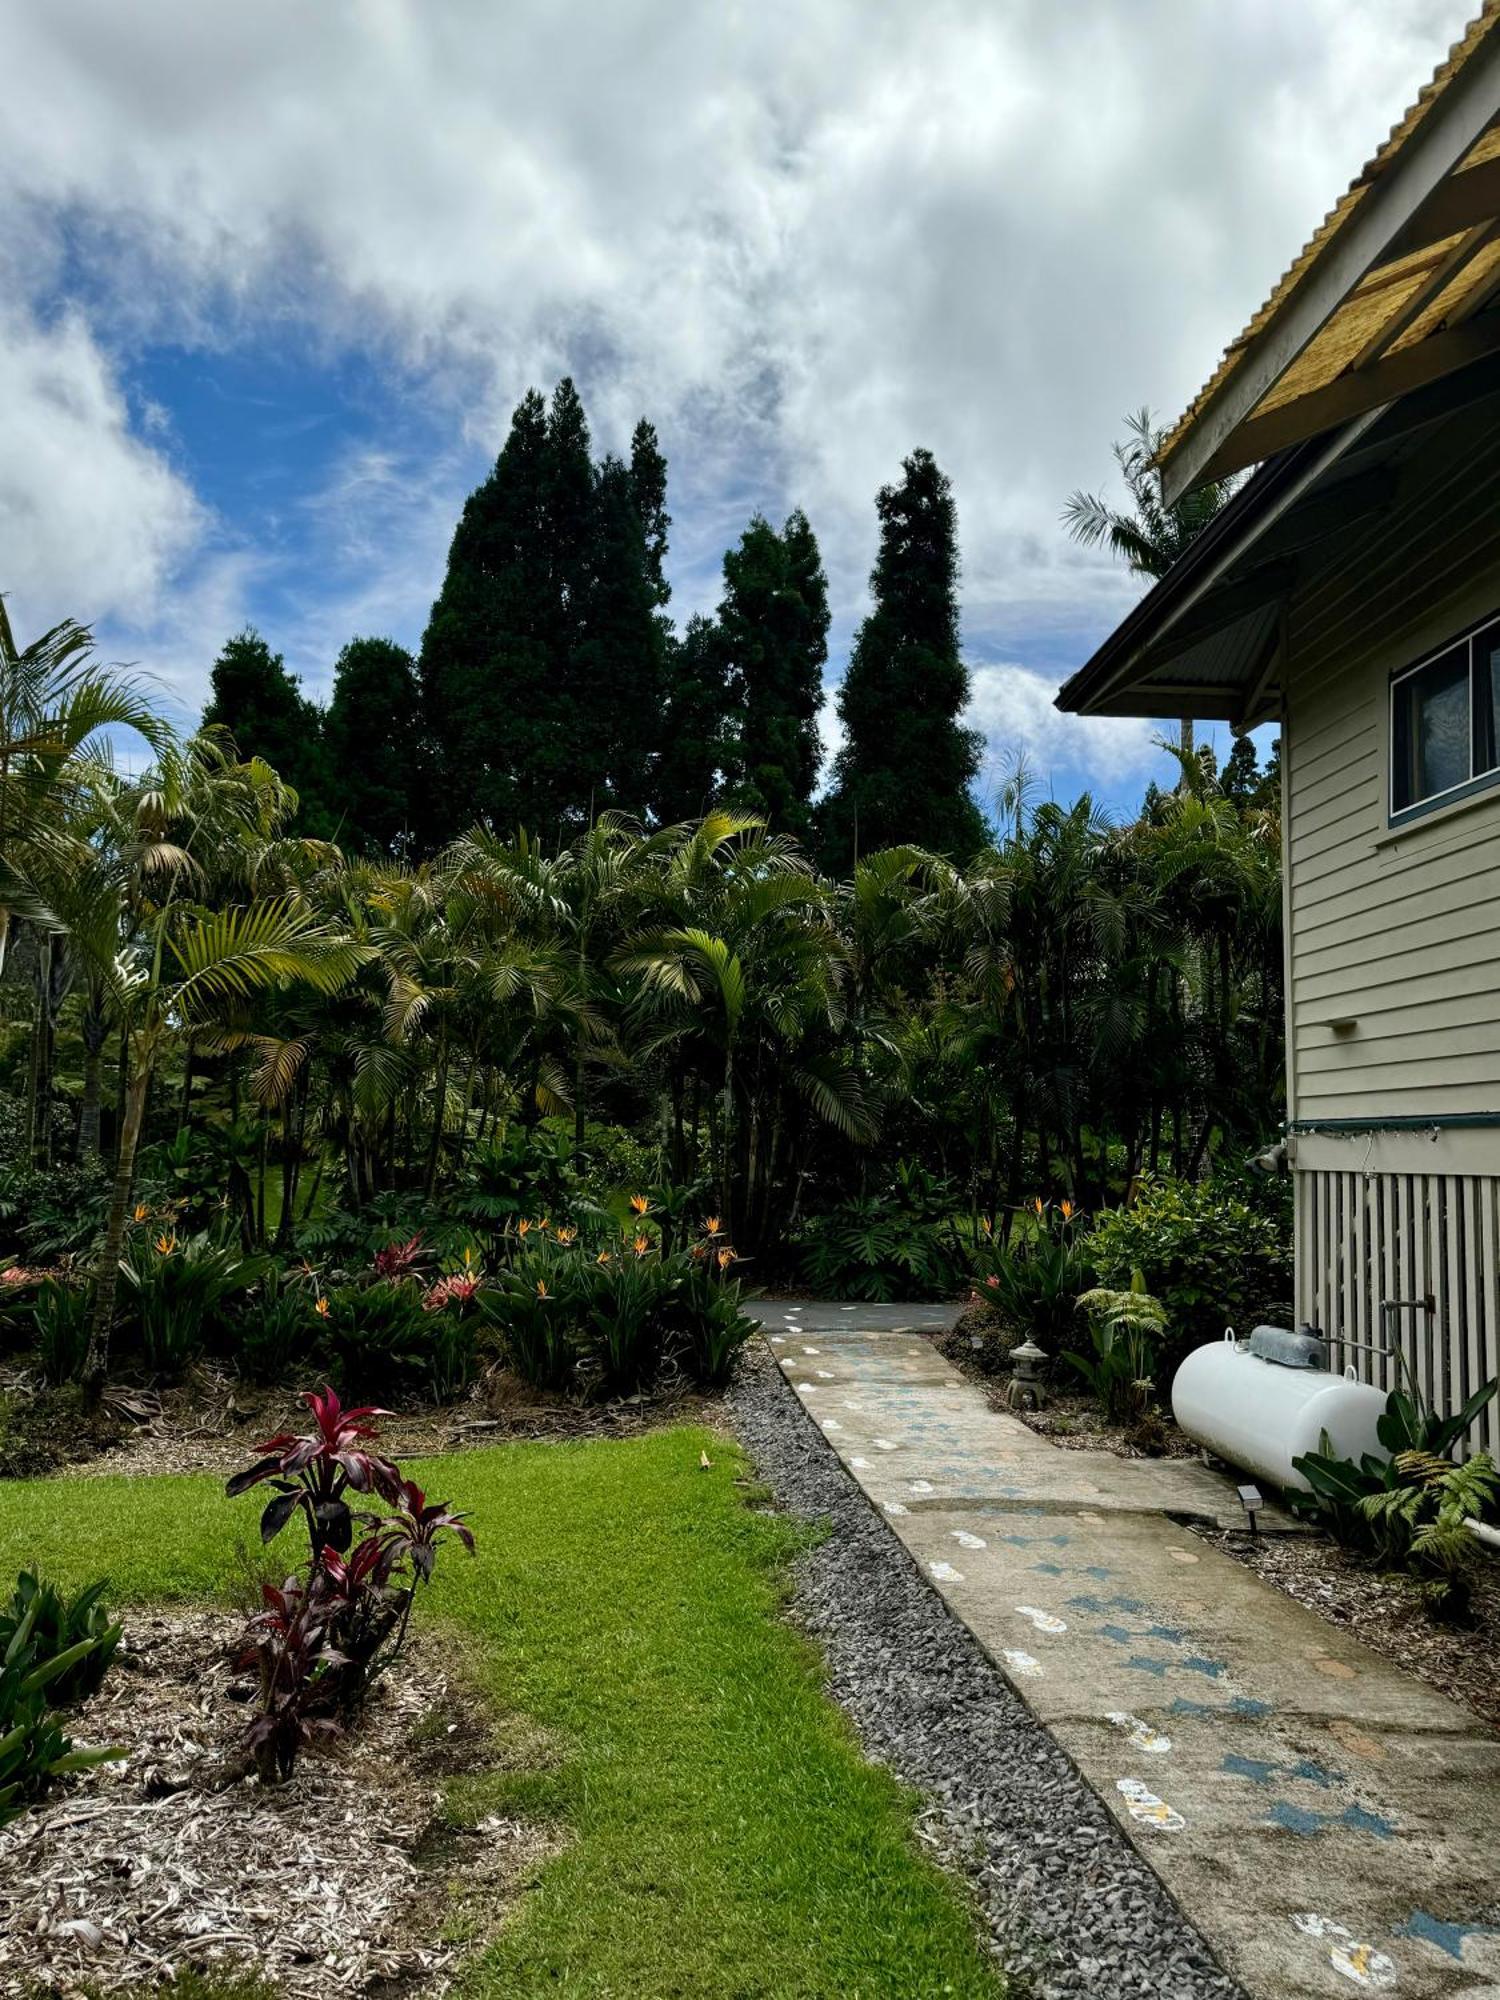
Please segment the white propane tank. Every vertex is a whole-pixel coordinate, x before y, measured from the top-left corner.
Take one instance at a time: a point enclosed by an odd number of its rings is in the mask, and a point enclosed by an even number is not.
[[[1367,1453],[1386,1459],[1375,1428],[1388,1400],[1383,1392],[1348,1375],[1337,1377],[1324,1368],[1286,1366],[1262,1358],[1227,1330],[1223,1340],[1205,1344],[1188,1355],[1175,1373],[1172,1390],[1173,1417],[1186,1434],[1229,1463],[1255,1473],[1276,1486],[1308,1491],[1308,1482],[1293,1468],[1292,1459],[1319,1450],[1321,1434],[1327,1431],[1334,1455],[1356,1459]]]

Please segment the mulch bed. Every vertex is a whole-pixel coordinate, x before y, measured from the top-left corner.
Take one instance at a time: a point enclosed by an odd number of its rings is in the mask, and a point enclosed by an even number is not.
[[[528,1872],[558,1844],[547,1828],[493,1816],[462,1832],[440,1820],[441,1782],[456,1731],[470,1768],[494,1748],[472,1743],[477,1706],[439,1641],[418,1641],[377,1687],[362,1724],[327,1755],[303,1757],[288,1784],[266,1789],[247,1779],[225,1785],[245,1718],[244,1678],[231,1661],[243,1620],[217,1613],[161,1614],[125,1613],[126,1642],[102,1689],[69,1725],[76,1742],[124,1745],[129,1759],[64,1782],[40,1806],[0,1830],[0,1994],[116,1993],[158,1985],[189,1969],[205,1975],[257,1977],[293,2000],[343,1993],[443,1993],[463,1953],[449,1938],[459,1918],[472,1946],[491,1936]]]
[[[76,1389],[43,1390],[35,1369],[23,1360],[0,1366],[0,1394],[8,1398],[9,1416],[0,1433],[0,1477],[42,1477],[62,1471],[84,1476],[165,1472],[233,1472],[257,1440],[282,1429],[303,1429],[307,1415],[294,1387],[259,1387],[210,1362],[198,1363],[181,1384],[160,1388],[112,1384],[97,1407],[86,1410]],[[381,1424],[385,1448],[399,1458],[435,1455],[484,1444],[637,1435],[667,1423],[716,1421],[721,1401],[683,1381],[668,1383],[649,1395],[596,1403],[532,1390],[506,1368],[489,1369],[468,1395],[457,1402],[396,1413]]]

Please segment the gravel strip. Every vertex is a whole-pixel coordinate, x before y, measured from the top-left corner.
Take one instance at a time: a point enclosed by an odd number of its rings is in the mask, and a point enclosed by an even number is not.
[[[1116,1827],[1100,1801],[962,1625],[921,1578],[896,1536],[881,1521],[807,1417],[763,1343],[749,1347],[727,1402],[736,1431],[780,1504],[798,1516],[828,1520],[833,1532],[795,1565],[795,1607],[799,1621],[820,1643],[827,1661],[831,1693],[852,1718],[867,1753],[924,1796],[919,1829],[947,1865],[971,1878],[997,1956],[1036,2000],[1141,1996],[1157,2000],[1244,2000],[1243,1994]]]

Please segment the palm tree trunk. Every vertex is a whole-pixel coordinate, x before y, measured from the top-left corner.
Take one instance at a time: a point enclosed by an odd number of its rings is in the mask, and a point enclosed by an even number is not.
[[[94,1395],[102,1388],[108,1369],[110,1339],[128,1209],[131,1201],[136,1154],[144,1120],[151,1073],[150,1054],[142,1058],[133,1076],[127,1074],[121,1104],[119,1141],[113,1187],[103,1246],[96,1271],[84,1381]]]
[[[441,1161],[449,1065],[449,1058],[445,1034],[442,1044],[435,1085],[435,1096],[432,1126],[424,1184],[425,1196],[431,1201],[435,1192]]]
[[[103,1024],[95,1028],[85,1022],[83,1033],[85,1051],[77,1148],[77,1155],[80,1162],[99,1158],[101,1151],[101,1113],[103,1066]]]

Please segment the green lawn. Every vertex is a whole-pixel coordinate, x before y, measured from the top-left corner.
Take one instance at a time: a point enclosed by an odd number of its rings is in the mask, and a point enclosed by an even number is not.
[[[791,1527],[744,1504],[739,1455],[722,1437],[679,1428],[634,1441],[492,1448],[416,1468],[431,1492],[469,1508],[481,1545],[477,1561],[450,1551],[423,1614],[452,1621],[499,1708],[540,1722],[563,1752],[551,1767],[455,1788],[455,1811],[521,1806],[568,1825],[572,1842],[544,1871],[464,1989],[469,1994],[614,1996],[619,2000],[922,2000],[939,1994],[996,1998],[1005,1988],[978,1947],[960,1896],[914,1847],[910,1801],[888,1776],[864,1764],[843,1719],[822,1695],[815,1655],[777,1618]],[[72,1584],[108,1571],[117,1601],[223,1596],[237,1539],[253,1538],[258,1496],[228,1504],[213,1480],[156,1478],[0,1483],[0,1579],[26,1562]]]

